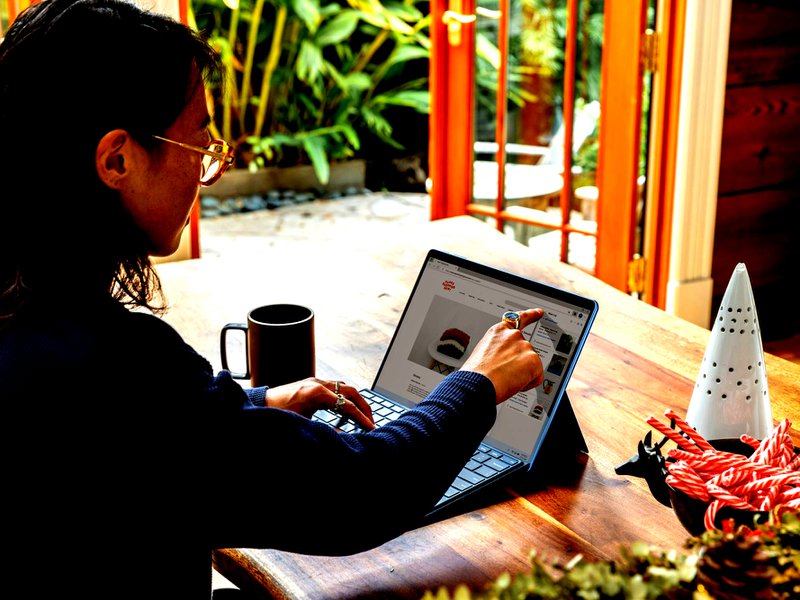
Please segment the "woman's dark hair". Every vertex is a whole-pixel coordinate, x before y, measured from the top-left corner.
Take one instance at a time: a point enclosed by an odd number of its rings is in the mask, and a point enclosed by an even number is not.
[[[102,135],[115,128],[126,130],[145,146],[154,145],[148,134],[161,133],[179,117],[198,83],[192,73],[195,64],[206,79],[221,77],[220,58],[199,35],[185,25],[122,0],[43,0],[20,13],[0,45],[0,330],[31,303],[78,304],[87,300],[111,296],[122,303],[158,311],[164,309],[161,288],[149,256],[148,241],[123,208],[117,193],[101,183],[95,168],[95,149]]]

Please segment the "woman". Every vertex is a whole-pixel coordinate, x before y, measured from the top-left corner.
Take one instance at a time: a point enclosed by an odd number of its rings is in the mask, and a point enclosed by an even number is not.
[[[366,433],[344,434],[302,416],[336,404],[335,382],[312,379],[270,389],[243,390],[225,371],[218,373],[157,316],[165,309],[160,284],[149,258],[174,252],[200,187],[221,176],[233,156],[224,142],[209,140],[204,82],[222,76],[218,57],[197,34],[180,24],[120,0],[44,0],[20,14],[0,46],[0,364],[6,504],[17,526],[3,540],[14,553],[4,564],[39,597],[55,597],[85,579],[78,596],[90,598],[209,598],[211,549],[222,547],[268,547],[314,554],[347,554],[374,547],[412,527],[430,510],[493,424],[496,404],[542,382],[542,362],[520,332],[502,323],[492,327],[460,370],[447,377],[422,404],[392,424]],[[345,411],[366,426],[371,425],[370,409],[352,386],[344,385]],[[383,504],[395,519],[372,521],[368,506]],[[521,312],[521,329],[542,316],[538,309]],[[157,588],[138,576],[144,567],[162,578]],[[424,458],[436,452],[440,466],[433,473]],[[47,548],[46,565],[37,557]]]

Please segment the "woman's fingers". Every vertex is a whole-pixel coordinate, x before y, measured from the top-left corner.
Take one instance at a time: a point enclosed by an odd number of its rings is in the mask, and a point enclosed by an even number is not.
[[[340,381],[334,381],[331,385],[331,390],[334,394],[334,402],[330,409],[337,413],[347,417],[363,429],[367,430],[371,430],[375,428],[374,420],[370,406],[355,388]]]
[[[531,324],[541,319],[544,315],[544,309],[539,308],[525,310],[519,313],[520,317],[520,329],[522,330]]]
[[[517,312],[519,316],[519,325],[505,321],[501,321],[490,328],[478,343],[461,369],[478,372],[489,378],[494,385],[498,403],[507,399],[519,391],[533,388],[540,384],[543,378],[543,370],[541,360],[522,331],[530,325],[543,317],[543,309],[530,309]]]

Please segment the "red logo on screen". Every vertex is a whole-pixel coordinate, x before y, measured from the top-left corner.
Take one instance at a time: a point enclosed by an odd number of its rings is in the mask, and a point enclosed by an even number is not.
[[[455,282],[450,280],[444,280],[442,284],[444,290],[449,291],[455,288]]]

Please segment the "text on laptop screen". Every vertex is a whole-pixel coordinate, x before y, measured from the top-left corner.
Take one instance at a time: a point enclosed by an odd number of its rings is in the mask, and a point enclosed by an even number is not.
[[[432,251],[418,279],[372,389],[409,407],[423,400],[446,375],[461,366],[489,327],[498,322],[505,311],[541,308],[546,312],[543,318],[524,329],[523,333],[540,356],[544,367],[544,381],[538,388],[519,393],[497,407],[497,421],[485,440],[500,449],[527,462],[532,456],[551,411],[563,392],[575,362],[573,358],[583,344],[594,316],[593,301],[544,284],[488,268],[482,273],[482,265],[468,266],[459,265],[457,260]]]

